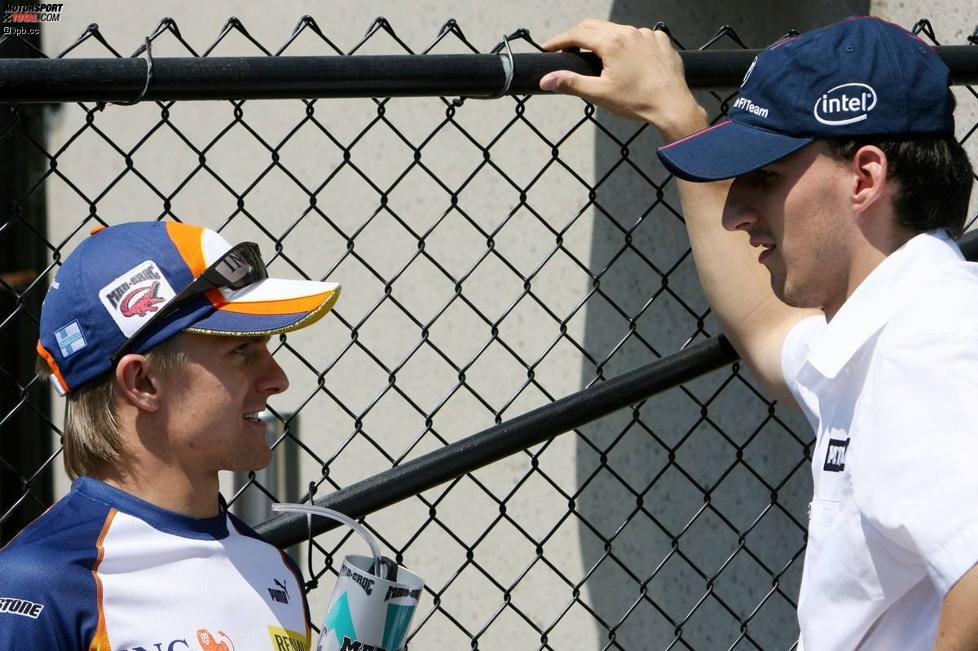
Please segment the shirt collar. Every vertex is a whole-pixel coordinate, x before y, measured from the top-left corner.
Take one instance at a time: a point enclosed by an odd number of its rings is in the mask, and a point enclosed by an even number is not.
[[[964,260],[960,250],[947,233],[942,229],[917,235],[883,260],[862,282],[843,304],[809,353],[807,362],[825,378],[833,379],[845,365],[868,340],[885,325],[901,306],[911,299],[934,265],[940,261]]]
[[[157,530],[186,538],[209,540],[213,539],[220,540],[226,538],[229,534],[225,501],[220,497],[220,512],[215,516],[208,518],[196,518],[167,510],[153,504],[103,482],[87,476],[81,476],[72,482],[72,490],[111,507],[139,518]]]

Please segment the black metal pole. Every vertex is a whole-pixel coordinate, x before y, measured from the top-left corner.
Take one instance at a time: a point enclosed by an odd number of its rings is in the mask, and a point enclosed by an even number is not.
[[[689,380],[737,359],[736,353],[724,337],[716,337],[541,407],[335,492],[314,503],[337,510],[353,517],[363,516],[539,443]],[[256,530],[280,548],[301,542],[307,535],[306,516],[289,513],[277,516],[259,525]],[[338,524],[322,518],[314,518],[312,526],[314,535],[332,529]]]
[[[467,55],[384,55],[176,58],[154,58],[150,83],[142,100],[194,100],[428,96],[495,96],[505,88],[505,54],[471,54]],[[147,62],[146,58],[10,59],[0,61],[0,102],[132,101],[140,97],[146,84]],[[698,88],[736,88],[758,50],[680,51],[690,86]],[[588,75],[600,74],[601,62],[593,53],[530,53],[513,55],[513,75],[508,94],[539,94],[538,80],[550,71],[565,69]],[[971,46],[943,46],[935,49],[949,63],[956,84],[978,83],[978,49]]]
[[[47,214],[45,186],[34,187],[45,172],[47,161],[33,142],[45,142],[45,107],[0,105],[0,267],[0,547],[38,516],[53,502],[53,476],[50,467],[45,465],[52,452],[52,434],[47,422],[50,416],[50,389],[46,383],[37,383],[30,389],[26,388],[34,376],[35,351],[32,343],[38,338],[37,320],[47,284],[43,275],[48,263],[46,246]],[[0,45],[0,56],[28,56],[31,50],[22,42],[9,40]],[[41,37],[34,35],[30,39],[36,47]]]

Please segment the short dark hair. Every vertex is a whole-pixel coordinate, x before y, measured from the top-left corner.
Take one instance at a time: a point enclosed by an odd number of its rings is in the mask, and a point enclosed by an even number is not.
[[[965,151],[952,134],[944,135],[914,136],[901,139],[883,139],[865,136],[849,139],[830,139],[826,141],[833,156],[842,160],[851,160],[860,148],[867,145],[879,147],[885,153],[888,163],[888,177],[899,182],[899,194],[894,200],[894,211],[901,226],[917,233],[945,227],[955,239],[963,234],[974,177],[973,169]]]

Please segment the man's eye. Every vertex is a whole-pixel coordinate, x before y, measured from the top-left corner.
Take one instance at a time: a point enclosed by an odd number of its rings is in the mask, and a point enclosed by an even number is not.
[[[234,348],[232,352],[236,354],[245,355],[248,353],[248,349],[249,343],[246,342],[239,345]]]

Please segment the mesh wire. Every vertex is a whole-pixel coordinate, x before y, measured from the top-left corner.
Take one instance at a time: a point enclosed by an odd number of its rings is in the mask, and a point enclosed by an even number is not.
[[[0,192],[12,215],[0,229],[0,238],[46,246],[50,262],[44,269],[15,270],[0,277],[9,308],[0,317],[0,336],[12,346],[32,345],[22,333],[37,328],[36,300],[60,261],[94,224],[131,220],[134,205],[147,217],[205,223],[233,240],[258,240],[273,273],[313,278],[355,277],[325,326],[328,344],[306,345],[300,335],[278,337],[271,345],[293,380],[289,412],[277,411],[276,455],[297,459],[310,483],[299,486],[254,473],[238,482],[229,500],[308,500],[568,393],[567,368],[579,369],[579,389],[717,332],[697,283],[671,178],[653,161],[654,133],[572,100],[510,97],[488,102],[431,99],[181,103],[145,103],[129,108],[83,103],[48,110],[47,124],[62,135],[45,138],[22,124],[23,108],[10,107],[0,138],[45,162],[26,185]],[[789,648],[797,635],[794,613],[804,543],[811,433],[761,393],[738,363],[364,519],[388,553],[426,576],[427,586],[409,645],[418,648],[658,648]],[[282,46],[266,48],[232,17],[213,43],[198,53],[168,18],[151,34],[157,56],[261,55],[362,53],[383,38],[383,51],[413,52],[385,19],[377,19],[360,42],[344,52],[307,16]],[[18,395],[0,421],[5,440],[24,418],[55,437],[55,452],[39,466],[19,467],[17,459],[0,457],[0,475],[23,489],[4,496],[0,522],[49,506],[41,487],[58,481],[60,423],[43,415],[48,394],[33,375],[0,367],[5,390]],[[348,532],[331,532],[294,551],[306,568],[313,614],[322,613],[341,556],[358,548]],[[71,47],[53,56],[122,56],[93,25]],[[448,21],[425,52],[478,52],[454,21]],[[23,214],[44,195],[57,209],[45,237]],[[722,28],[703,48],[745,47],[732,29]],[[709,91],[700,97],[718,119],[733,96]],[[329,439],[313,437],[303,414],[331,425]],[[518,52],[538,47],[524,30],[512,34]],[[960,88],[959,104],[974,107],[978,95]],[[915,31],[936,44],[932,28],[923,20]],[[395,435],[379,414],[399,424]],[[961,129],[966,144],[976,128]]]

